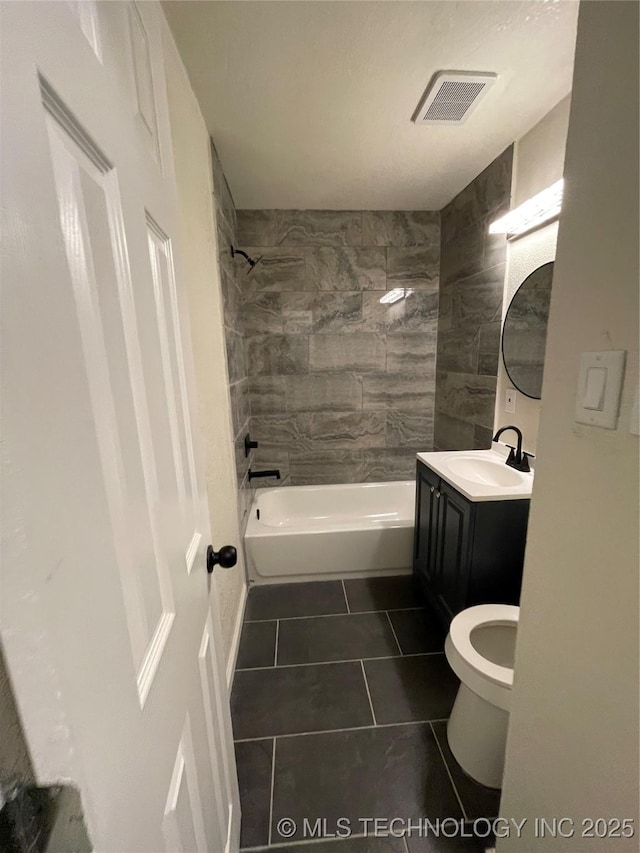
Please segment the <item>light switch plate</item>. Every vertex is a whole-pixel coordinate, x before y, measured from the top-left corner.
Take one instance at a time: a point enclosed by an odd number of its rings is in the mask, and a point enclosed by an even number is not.
[[[585,352],[581,355],[575,418],[576,422],[609,429],[616,429],[624,371],[626,350],[598,352]]]

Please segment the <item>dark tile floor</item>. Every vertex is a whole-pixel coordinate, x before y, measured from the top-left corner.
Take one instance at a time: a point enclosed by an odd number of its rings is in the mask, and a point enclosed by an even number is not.
[[[449,829],[449,838],[414,829],[409,838],[374,837],[374,825],[364,819],[379,818],[378,833],[384,833],[386,821],[396,818],[407,821],[454,819],[460,827],[479,817],[495,817],[500,795],[473,782],[458,766],[447,745],[446,723],[459,685],[443,654],[444,633],[409,576],[254,587],[249,594],[231,701],[242,810],[241,848],[295,853],[480,853],[486,845]],[[278,832],[281,820],[290,819],[291,832]]]

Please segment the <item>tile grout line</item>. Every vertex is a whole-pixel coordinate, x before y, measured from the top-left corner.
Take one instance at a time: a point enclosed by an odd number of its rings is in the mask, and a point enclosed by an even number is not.
[[[368,683],[364,666],[364,661],[360,660],[361,667],[365,685],[368,697],[373,720],[374,727],[377,727],[377,722]]]
[[[436,743],[439,753],[443,762],[449,779],[455,795],[461,809],[465,823],[469,820],[460,795],[455,784],[451,773],[433,726],[433,723],[438,721],[430,721],[429,725]]]
[[[347,608],[347,613],[350,615],[351,611],[346,590],[344,579],[342,579],[341,582]]]
[[[342,840],[334,838],[316,838],[312,839],[296,840],[280,842],[278,846],[284,849],[302,847],[307,847],[312,848],[317,845],[331,843],[340,844],[346,842],[347,844],[352,840],[368,840],[372,838],[380,838],[384,840],[395,836],[374,836],[358,833],[349,836]],[[240,848],[240,853],[268,853],[275,848],[265,845]]]
[[[405,655],[404,654],[399,641],[391,619],[389,613],[389,611],[385,611],[386,616],[388,621],[396,643],[401,657]]]
[[[278,658],[278,648],[279,634],[280,620],[276,620],[276,629],[274,649],[274,662],[273,667],[265,667],[269,669],[274,668],[278,666],[277,662]]]
[[[295,732],[287,734],[269,735],[259,736],[247,738],[238,738],[234,739],[234,743],[248,742],[269,740],[275,737],[279,738],[309,736],[311,735],[330,734],[338,732],[342,732],[357,731],[376,728],[384,728],[398,726],[423,725],[440,722],[447,722],[449,718],[441,718],[433,720],[422,720],[388,723],[383,723],[372,725],[345,727],[335,729],[321,730],[302,732]]]
[[[271,846],[272,840],[272,827],[273,813],[274,791],[275,769],[276,745],[277,738],[273,736],[272,761],[271,783],[270,796],[269,824],[268,845]]]
[[[278,621],[285,621],[314,618],[327,618],[351,615],[361,615],[388,612],[382,609],[377,610],[353,611],[336,613],[314,614],[309,614],[300,616],[280,617],[274,617],[262,619],[245,619],[244,623],[260,623]],[[389,612],[400,612],[424,610],[424,607],[413,607],[409,608],[390,608]]]
[[[316,661],[273,665],[259,667],[252,667],[236,668],[236,672],[269,671],[287,668],[317,666],[341,664],[342,663],[356,663],[362,660],[397,660],[401,658],[420,657],[444,656],[444,651],[440,652],[422,652],[394,655],[376,656],[368,658],[353,658],[342,660]]]

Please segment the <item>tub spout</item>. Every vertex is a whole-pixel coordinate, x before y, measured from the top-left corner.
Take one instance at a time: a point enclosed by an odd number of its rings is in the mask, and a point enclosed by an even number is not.
[[[250,468],[248,472],[248,477],[249,481],[256,478],[273,477],[279,480],[281,477],[279,469],[275,469],[262,471],[252,471]]]

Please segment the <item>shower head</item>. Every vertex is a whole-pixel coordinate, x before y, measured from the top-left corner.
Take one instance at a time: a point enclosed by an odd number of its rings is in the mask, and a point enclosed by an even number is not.
[[[231,245],[230,248],[232,258],[239,255],[245,258],[248,263],[250,267],[247,274],[249,274],[258,263],[259,263],[263,256],[261,256],[256,259],[251,258],[247,253],[242,250],[238,249]]]
[[[247,276],[248,275],[252,273],[254,268],[259,264],[263,257],[262,255],[257,258],[258,259],[252,260],[250,260],[250,268],[247,272]]]

